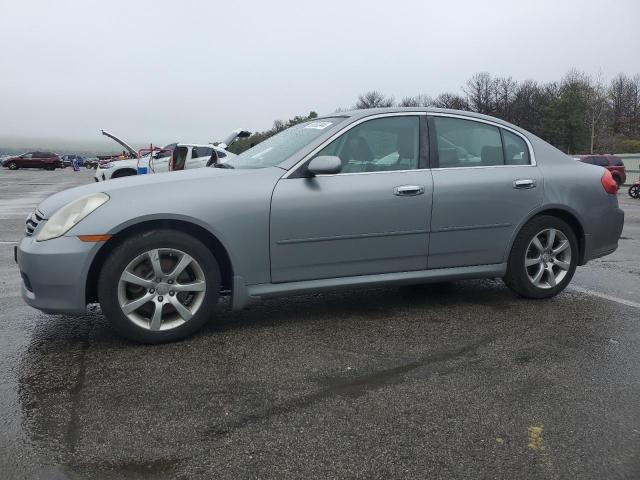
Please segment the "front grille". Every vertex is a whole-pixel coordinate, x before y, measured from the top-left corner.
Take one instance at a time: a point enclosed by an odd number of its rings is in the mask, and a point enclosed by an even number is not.
[[[38,225],[44,218],[42,213],[36,209],[26,220],[26,230],[25,232],[26,236],[32,236],[35,230]]]

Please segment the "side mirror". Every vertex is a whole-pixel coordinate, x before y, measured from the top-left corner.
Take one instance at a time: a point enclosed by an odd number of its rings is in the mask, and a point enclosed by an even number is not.
[[[307,169],[313,176],[317,175],[338,174],[342,169],[342,162],[339,157],[335,156],[319,156],[312,159],[308,165]]]

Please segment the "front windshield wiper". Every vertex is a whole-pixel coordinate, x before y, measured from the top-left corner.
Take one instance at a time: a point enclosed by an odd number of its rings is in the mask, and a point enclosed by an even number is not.
[[[213,165],[215,169],[216,168],[220,168],[232,169],[236,168],[231,165],[226,163],[217,163]]]

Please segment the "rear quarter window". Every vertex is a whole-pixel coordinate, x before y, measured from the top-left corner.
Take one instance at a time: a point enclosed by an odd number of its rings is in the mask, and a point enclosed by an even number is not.
[[[599,157],[594,157],[595,159],[595,165],[601,166],[604,167],[609,166],[609,162],[607,158],[602,156],[597,156]]]

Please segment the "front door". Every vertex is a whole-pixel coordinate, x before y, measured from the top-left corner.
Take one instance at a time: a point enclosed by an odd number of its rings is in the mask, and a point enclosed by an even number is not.
[[[337,155],[343,163],[342,172],[334,175],[292,175],[279,181],[272,195],[270,244],[272,283],[419,270],[426,270],[431,209],[432,187],[431,172],[424,167],[420,138],[420,115],[393,115],[362,121],[349,127],[347,131],[321,150],[318,155]]]
[[[515,132],[489,123],[446,116],[435,116],[429,121],[431,137],[435,139],[433,151],[438,163],[433,170],[434,192],[429,259],[429,268],[442,268],[462,266],[497,264],[506,262],[507,249],[517,227],[542,201],[542,176],[534,163],[530,149],[524,138]]]
[[[34,158],[35,153],[26,153],[28,154],[24,154],[19,157],[19,161],[15,163],[17,163],[19,167],[24,168],[40,167],[40,165],[37,165],[37,161]]]

